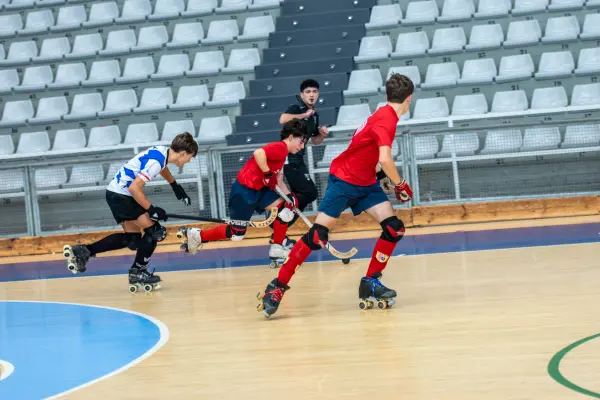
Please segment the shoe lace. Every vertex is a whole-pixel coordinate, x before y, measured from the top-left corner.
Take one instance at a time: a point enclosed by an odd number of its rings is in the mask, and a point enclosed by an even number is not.
[[[284,293],[282,289],[278,287],[273,290],[273,291],[267,293],[271,295],[272,300],[276,302],[280,302],[282,298]]]
[[[375,288],[378,287],[387,290],[387,287],[382,284],[379,279],[374,278],[370,278],[371,283],[373,284],[372,287],[372,291],[373,295],[375,292]]]

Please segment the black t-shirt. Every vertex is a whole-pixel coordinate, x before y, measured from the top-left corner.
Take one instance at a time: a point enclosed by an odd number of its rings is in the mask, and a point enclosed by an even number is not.
[[[319,135],[319,117],[316,111],[312,116],[308,118],[303,118],[307,123],[309,137],[315,137]],[[291,114],[296,115],[305,113],[310,108],[303,102],[299,102],[301,103],[291,105],[286,109],[285,114]],[[304,149],[297,153],[288,155],[288,164],[304,164],[304,157],[306,150]]]

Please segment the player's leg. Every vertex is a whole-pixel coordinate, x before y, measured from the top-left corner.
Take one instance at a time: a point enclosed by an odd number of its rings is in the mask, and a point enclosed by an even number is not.
[[[160,276],[148,272],[148,264],[152,255],[156,248],[157,244],[165,239],[167,234],[166,229],[157,222],[150,219],[149,215],[145,212],[134,221],[128,221],[124,226],[125,229],[132,231],[136,229],[143,231],[142,237],[138,242],[134,262],[129,271],[129,277],[130,289],[133,293],[138,287],[147,287],[146,291],[158,288],[161,280]]]
[[[225,240],[240,241],[245,237],[247,227],[227,224],[222,224],[215,227],[203,230],[198,228],[192,228],[184,229],[185,242],[183,248],[194,255],[203,244],[213,241],[221,241]],[[253,214],[260,196],[260,192],[246,187],[235,181],[230,192],[229,205],[229,214],[231,219],[245,221],[250,220]]]
[[[352,186],[330,175],[325,195],[320,204],[319,212],[312,227],[294,246],[290,252],[287,259],[280,269],[278,276],[266,287],[263,298],[259,308],[268,317],[276,312],[283,295],[289,288],[288,284],[299,266],[303,264],[313,250],[318,250],[324,248],[328,240],[329,230],[334,226],[337,219],[352,201],[354,195]]]
[[[106,191],[106,200],[116,222],[122,225],[124,232],[111,234],[103,238],[96,242],[86,245],[65,245],[63,249],[63,254],[68,260],[68,267],[73,273],[86,272],[86,265],[91,257],[101,253],[127,248],[132,250],[136,250],[138,241],[142,238],[139,227],[127,227],[128,220],[134,220],[144,211],[132,197],[118,194],[110,191]]]
[[[361,280],[359,287],[359,298],[364,299],[361,303],[361,308],[370,308],[374,304],[368,299],[372,298],[377,299],[379,308],[386,308],[395,303],[396,291],[385,286],[380,281],[383,272],[398,242],[403,238],[405,230],[403,222],[397,218],[390,202],[385,194],[378,185],[372,187],[370,192],[362,201],[357,204],[357,211],[364,209],[372,217],[381,225],[382,233],[375,245],[366,275]]]

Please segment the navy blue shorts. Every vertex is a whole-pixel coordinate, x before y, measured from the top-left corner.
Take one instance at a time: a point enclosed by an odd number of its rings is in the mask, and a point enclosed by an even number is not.
[[[261,213],[270,205],[280,198],[276,192],[266,187],[259,190],[255,190],[247,187],[241,184],[236,180],[233,185],[230,193],[229,202],[229,209],[230,219],[249,221],[252,217],[255,211]]]
[[[323,198],[320,203],[318,211],[323,213],[333,218],[339,218],[341,214],[345,209],[350,208],[355,216],[378,204],[389,201],[388,197],[378,183],[368,186],[358,186],[344,181],[331,174],[328,179],[328,184]]]

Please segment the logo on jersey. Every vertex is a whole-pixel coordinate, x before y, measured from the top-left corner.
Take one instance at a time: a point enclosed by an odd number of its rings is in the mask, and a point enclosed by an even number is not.
[[[365,127],[368,121],[369,120],[367,120],[363,122],[355,131],[353,135],[354,136],[361,132]]]
[[[389,257],[389,255],[384,254],[378,251],[377,252],[375,257],[380,263],[384,263],[388,261]]]

